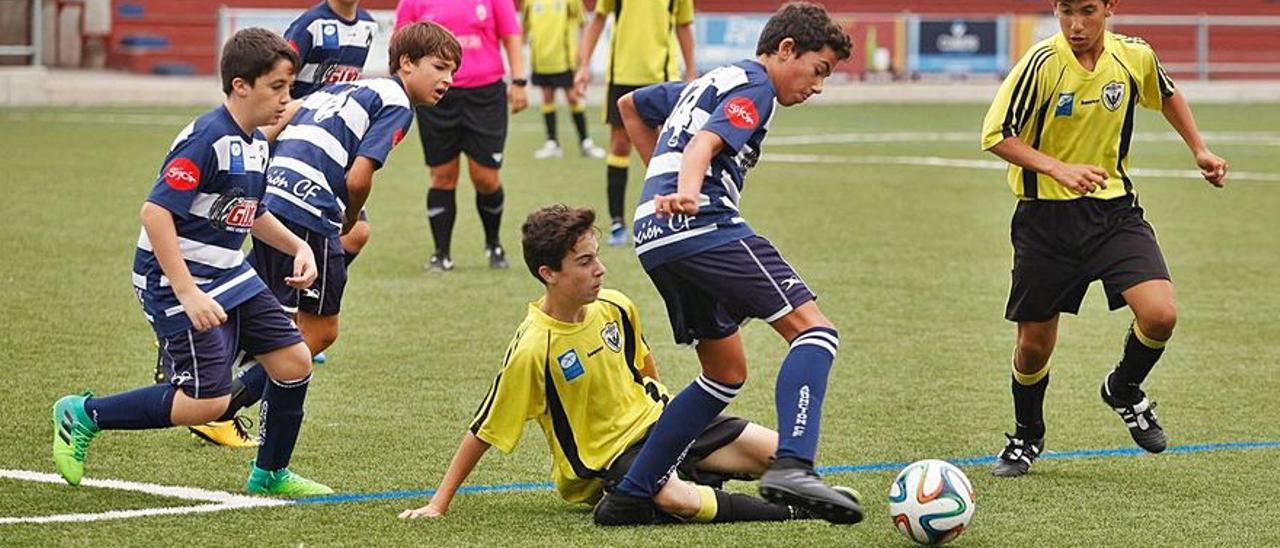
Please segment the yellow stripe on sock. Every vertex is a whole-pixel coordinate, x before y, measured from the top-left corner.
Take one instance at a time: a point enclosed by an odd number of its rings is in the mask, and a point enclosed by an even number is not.
[[[1049,374],[1049,363],[1046,363],[1038,372],[1031,374],[1026,374],[1019,371],[1015,367],[1013,370],[1013,375],[1016,382],[1021,385],[1026,386],[1030,386],[1036,384]]]
[[[620,156],[611,153],[607,155],[606,164],[609,166],[621,168],[629,168],[630,159],[629,156]]]
[[[718,511],[718,504],[716,498],[715,491],[710,487],[696,484],[695,488],[699,494],[700,502],[700,506],[698,511],[689,521],[697,523],[710,523],[715,517]]]
[[[541,111],[543,114],[554,113],[556,110],[556,105],[552,103],[546,103],[541,105]]]
[[[1132,326],[1132,330],[1135,336],[1140,343],[1145,346],[1152,349],[1161,349],[1165,347],[1168,341],[1161,341],[1153,339],[1145,335],[1140,329],[1136,321]]]

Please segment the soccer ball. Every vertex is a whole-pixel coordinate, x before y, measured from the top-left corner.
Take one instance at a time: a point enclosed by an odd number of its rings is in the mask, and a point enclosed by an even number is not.
[[[939,460],[921,460],[908,465],[897,476],[890,488],[889,497],[889,508],[895,527],[909,539],[923,545],[941,545],[958,537],[968,526],[975,510],[973,489],[969,480],[962,471],[950,463]]]

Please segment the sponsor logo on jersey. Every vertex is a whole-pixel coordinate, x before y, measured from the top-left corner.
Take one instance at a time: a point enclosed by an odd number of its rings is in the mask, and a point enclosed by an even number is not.
[[[1111,111],[1116,111],[1120,106],[1123,101],[1125,94],[1125,88],[1124,84],[1118,81],[1111,81],[1103,87],[1102,94],[1102,101],[1105,107]]]
[[[321,81],[326,84],[346,82],[358,80],[362,74],[362,67],[332,63],[326,61],[326,65],[322,67],[321,72],[322,76]]]
[[[557,357],[557,361],[566,381],[572,381],[584,374],[585,369],[574,348],[569,350],[561,354]]]
[[[622,345],[622,339],[620,330],[616,322],[608,322],[601,331],[601,336],[606,346],[616,353],[621,351]]]
[[[1055,109],[1054,117],[1069,117],[1073,114],[1073,110],[1075,101],[1075,92],[1060,92]]]
[[[168,186],[179,191],[189,191],[194,189],[198,186],[201,175],[200,169],[189,159],[185,157],[176,157],[167,164],[164,170],[163,175],[164,180]]]
[[[209,215],[210,223],[218,229],[244,233],[249,231],[256,216],[256,211],[259,201],[255,198],[245,196],[244,191],[237,187],[233,187],[221,195],[210,208]]]
[[[753,101],[746,97],[736,97],[727,102],[724,108],[724,112],[726,117],[733,126],[742,129],[754,129],[759,123],[760,119],[758,111]]]
[[[392,142],[392,146],[393,148],[399,144],[403,138],[405,134],[404,128],[397,128],[393,135]]]

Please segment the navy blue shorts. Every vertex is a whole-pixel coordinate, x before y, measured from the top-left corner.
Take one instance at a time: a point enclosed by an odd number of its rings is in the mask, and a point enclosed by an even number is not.
[[[232,382],[232,370],[240,352],[253,356],[264,354],[302,342],[302,337],[296,326],[269,291],[264,291],[245,302],[227,311],[227,321],[218,327],[202,331],[191,329],[165,337],[159,337],[159,368],[170,383],[180,388],[189,396],[196,399],[216,398],[230,394]]]
[[[647,272],[666,304],[675,340],[679,344],[693,344],[702,339],[720,339],[732,335],[744,321],[754,318],[772,322],[817,297],[770,242],[761,236],[750,237],[663,264]]]
[[[338,236],[331,237],[316,233],[282,218],[279,221],[300,238],[308,243],[316,259],[318,275],[311,288],[299,290],[288,285],[284,279],[292,275],[294,260],[293,256],[273,248],[261,240],[254,238],[250,262],[284,309],[289,313],[304,312],[315,315],[325,316],[338,314],[347,278],[345,255]]]

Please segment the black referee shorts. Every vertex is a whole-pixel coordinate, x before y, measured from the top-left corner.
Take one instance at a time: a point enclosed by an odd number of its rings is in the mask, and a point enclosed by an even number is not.
[[[1061,312],[1076,314],[1091,282],[1101,279],[1112,311],[1126,306],[1122,292],[1140,283],[1155,279],[1170,279],[1170,274],[1153,229],[1143,218],[1143,211],[1133,194],[1109,200],[1083,198],[1067,201],[1030,200],[1018,202],[1011,223],[1011,235],[1014,251],[1011,288],[1005,318],[1011,321],[1048,321]]]
[[[507,92],[505,82],[499,81],[491,84],[474,88],[451,88],[437,104],[431,107],[419,105],[415,108],[426,165],[433,167],[447,163],[464,153],[473,161],[485,166],[496,169],[501,167],[508,127]]]
[[[697,464],[712,453],[730,444],[741,436],[749,423],[746,419],[728,415],[719,415],[694,440],[678,469],[680,476],[695,483],[717,487],[727,479],[737,479],[738,476],[729,476],[697,470]],[[619,455],[604,473],[603,482],[605,491],[611,491],[621,482],[639,454],[647,435]]]
[[[534,72],[531,77],[530,82],[535,86],[568,89],[573,87],[574,79],[574,75],[572,71],[565,71],[557,73],[544,73]]]

